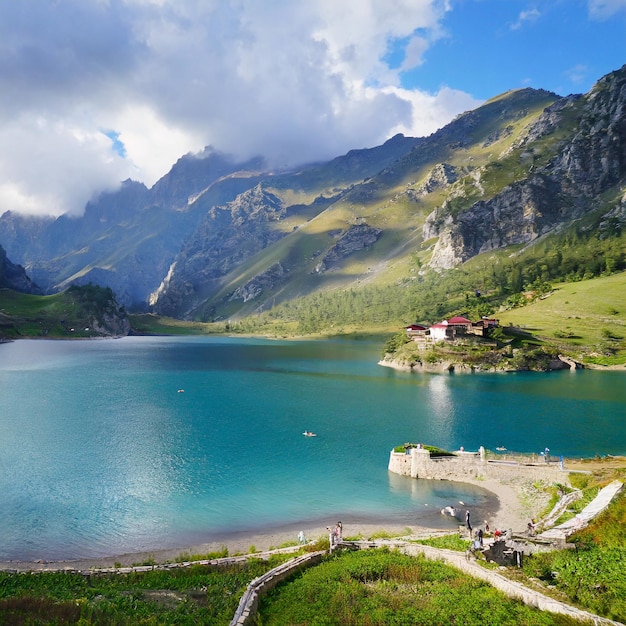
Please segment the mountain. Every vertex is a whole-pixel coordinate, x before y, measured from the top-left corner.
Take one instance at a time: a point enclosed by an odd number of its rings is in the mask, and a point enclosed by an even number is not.
[[[91,282],[112,287],[120,303],[182,318],[203,320],[236,319],[319,294],[337,294],[347,290],[363,293],[370,287],[414,287],[431,272],[446,272],[484,258],[497,279],[506,259],[522,259],[521,254],[546,255],[561,235],[575,246],[592,236],[598,241],[596,272],[619,269],[624,265],[622,230],[626,217],[624,186],[626,171],[626,66],[600,79],[588,94],[563,97],[542,90],[524,89],[507,92],[462,115],[429,137],[411,138],[398,135],[377,147],[352,151],[329,162],[309,165],[292,171],[268,172],[260,159],[242,163],[209,149],[199,156],[185,155],[151,190],[133,181],[87,205],[82,218],[27,218],[7,212],[0,217],[0,244],[50,293],[74,283]],[[531,270],[515,278],[507,265],[509,287],[518,291],[544,271],[539,258]],[[572,276],[586,272],[573,261]],[[616,250],[607,254],[608,239]]]
[[[544,91],[525,90],[511,93],[459,118],[432,136],[407,144],[401,136],[390,140],[404,146],[404,153],[357,183],[329,189],[312,201],[289,205],[290,179],[262,181],[259,186],[284,204],[271,229],[275,239],[261,254],[250,248],[242,258],[243,243],[259,237],[258,221],[254,213],[240,215],[235,229],[235,220],[226,216],[240,211],[239,200],[216,209],[224,220],[230,221],[232,238],[228,242],[240,257],[233,272],[228,249],[223,249],[216,255],[216,248],[202,230],[196,231],[178,256],[154,304],[158,312],[209,319],[254,312],[270,307],[277,301],[287,300],[328,288],[346,287],[374,279],[384,280],[390,266],[415,250],[422,242],[421,232],[426,216],[454,182],[468,176],[488,154],[507,145],[514,124],[528,123],[557,97]],[[278,278],[268,282],[268,273]],[[255,288],[261,281],[263,289]]]
[[[120,303],[138,308],[145,307],[148,294],[158,286],[183,241],[195,228],[199,217],[214,204],[230,200],[256,182],[261,161],[256,159],[241,163],[207,148],[202,155],[186,155],[177,162],[166,176],[149,189],[142,184],[129,180],[125,181],[117,191],[106,193],[87,205],[82,217],[29,217],[7,211],[0,218],[0,240],[11,257],[23,265],[34,279],[48,293],[57,293],[72,284],[82,285],[92,283],[113,288]]]
[[[32,294],[42,294],[41,289],[36,285],[32,281],[28,276],[22,266],[14,264],[9,260],[3,247],[0,245],[0,289],[10,289],[18,292]]]

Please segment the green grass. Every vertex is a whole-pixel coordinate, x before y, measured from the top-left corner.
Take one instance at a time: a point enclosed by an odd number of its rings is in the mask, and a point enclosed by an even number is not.
[[[616,365],[626,363],[626,271],[614,275],[577,282],[554,285],[554,291],[549,297],[520,308],[504,312],[496,313],[501,325],[512,324],[523,328],[576,356],[580,356],[586,363],[602,365]]]
[[[393,539],[411,534],[411,529],[407,527],[402,532],[390,533],[388,531],[382,530],[374,532],[369,538],[369,540],[374,541],[378,539]]]
[[[566,552],[560,552],[546,556],[536,556],[525,565],[524,570],[527,575],[535,577],[547,584],[554,586],[565,595],[570,602],[587,608],[597,614],[622,622],[626,619],[626,582],[623,577],[626,566],[626,548],[597,548],[596,549],[576,552],[572,555]]]
[[[469,540],[461,538],[458,533],[454,533],[446,535],[425,539],[415,540],[415,543],[426,545],[438,548],[464,552],[466,551],[471,542]]]
[[[57,294],[49,296],[42,296],[26,294],[7,289],[0,289],[0,313],[7,315],[18,317],[32,317],[46,315],[60,315],[70,311],[70,304],[62,294]]]
[[[225,332],[225,324],[216,324],[186,321],[150,314],[131,314],[129,317],[133,331],[139,334],[152,335],[200,335]]]
[[[176,624],[229,624],[249,582],[290,557],[275,555],[268,561],[253,559],[241,564],[217,567],[195,565],[187,568],[128,574],[114,574],[85,576],[73,573],[0,574],[0,624],[79,624],[83,626],[94,624],[132,625],[137,624],[163,625]]]
[[[626,621],[626,527],[626,495],[622,492],[606,509],[584,529],[574,534],[569,541],[574,544],[575,549],[540,553],[525,557],[522,575],[514,577],[523,582],[535,581],[546,592],[562,600],[603,616],[622,622]],[[624,481],[626,468],[618,467],[610,470],[601,469],[574,481],[586,491],[583,500],[574,504],[572,508],[579,510],[590,500],[600,487],[617,478]]]
[[[349,626],[425,624],[466,624],[470,625],[497,624],[501,625],[574,624],[573,619],[547,613],[525,605],[519,601],[510,599],[486,583],[473,578],[439,561],[432,561],[420,556],[409,556],[382,549],[334,554],[317,566],[307,570],[271,591],[260,603],[260,622],[265,626],[303,624],[340,624]]]
[[[95,329],[94,320],[98,320],[101,326],[105,316],[119,317],[123,314],[118,309],[111,290],[91,285],[72,287],[65,291],[54,295],[43,296],[19,293],[8,289],[0,289],[0,337],[8,338],[33,337],[66,338],[81,338],[99,336],[99,332]]]

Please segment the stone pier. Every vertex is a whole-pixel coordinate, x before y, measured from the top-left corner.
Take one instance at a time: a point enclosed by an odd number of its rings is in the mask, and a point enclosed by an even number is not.
[[[440,456],[432,457],[427,449],[413,447],[404,452],[391,451],[388,466],[389,471],[414,478],[445,480],[460,482],[472,482],[478,480],[497,480],[503,483],[509,483],[517,481],[521,478],[537,481],[569,485],[569,471],[564,468],[559,461],[547,463],[543,462],[535,463],[525,459],[511,460],[487,459],[483,447],[477,452],[458,451],[452,456]]]

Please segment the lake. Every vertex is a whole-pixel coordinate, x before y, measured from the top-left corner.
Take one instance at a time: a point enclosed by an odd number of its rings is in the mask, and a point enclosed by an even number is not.
[[[413,480],[387,473],[389,450],[405,441],[422,442],[453,450],[503,447],[532,453],[550,447],[552,455],[579,456],[626,454],[626,374],[590,371],[538,373],[449,375],[408,374],[377,366],[381,344],[348,340],[302,341],[198,337],[130,337],[116,340],[66,341],[24,340],[0,345],[0,560],[86,558],[190,545],[224,537],[233,532],[252,532],[319,521],[321,529],[337,520],[374,521],[441,527],[448,523],[438,510],[459,498],[475,508],[489,506],[489,494],[480,488],[455,483]],[[315,432],[317,437],[303,437],[305,429]]]

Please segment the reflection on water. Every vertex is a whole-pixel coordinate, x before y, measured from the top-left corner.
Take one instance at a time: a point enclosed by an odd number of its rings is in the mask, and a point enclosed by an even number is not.
[[[449,441],[453,439],[452,434],[454,430],[455,423],[455,410],[451,390],[449,384],[449,377],[441,375],[431,376],[428,381],[428,404],[429,412],[428,431],[436,433],[435,441]]]
[[[54,558],[104,555],[182,545],[226,533],[299,524],[307,520],[374,520],[439,527],[451,523],[438,513],[442,507],[462,500],[474,509],[493,506],[483,490],[458,483],[416,480],[388,473],[389,450],[406,441],[427,443],[449,449],[505,446],[511,450],[538,451],[548,446],[555,455],[626,454],[626,393],[622,374],[586,372],[544,375],[413,375],[376,366],[380,345],[352,342],[288,342],[219,338],[129,338],[124,340],[77,342],[23,341],[0,345],[0,558]],[[302,437],[305,429],[318,433],[316,438]]]

